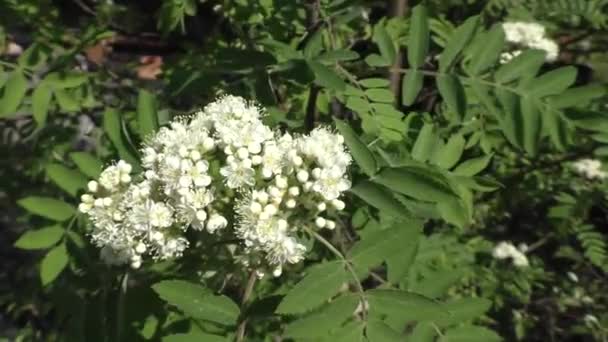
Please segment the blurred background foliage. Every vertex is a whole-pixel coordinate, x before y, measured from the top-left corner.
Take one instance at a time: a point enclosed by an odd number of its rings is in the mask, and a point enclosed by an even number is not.
[[[337,118],[349,121],[382,165],[396,166],[414,160],[431,183],[459,181],[458,203],[425,200],[409,192],[391,195],[398,208],[426,221],[422,235],[400,252],[412,255],[401,274],[392,274],[390,257],[364,283],[368,289],[387,282],[438,299],[452,301],[471,296],[487,298],[491,303],[485,315],[475,322],[488,331],[444,330],[444,326],[418,326],[410,340],[489,341],[499,335],[507,341],[608,341],[608,216],[606,183],[587,180],[573,172],[570,162],[583,158],[608,156],[608,122],[603,84],[608,80],[608,0],[452,0],[406,1],[339,0],[301,1],[277,0],[170,0],[128,1],[96,0],[5,0],[0,3],[0,201],[3,231],[0,294],[0,335],[10,340],[103,340],[99,331],[125,330],[129,340],[167,340],[169,334],[195,332],[191,340],[213,340],[207,335],[223,332],[207,322],[192,321],[163,308],[163,304],[146,284],[188,271],[189,277],[237,299],[247,279],[239,270],[225,269],[222,278],[207,274],[195,257],[185,264],[164,263],[152,266],[132,277],[128,285],[136,288],[121,302],[116,282],[120,273],[97,262],[97,251],[86,242],[86,223],[71,212],[85,183],[116,157],[135,161],[139,144],[151,130],[141,118],[154,116],[162,126],[177,114],[193,112],[222,93],[238,94],[268,107],[267,121],[278,128],[302,132]],[[551,87],[538,101],[555,105],[560,115],[542,112],[543,125],[528,139],[495,118],[475,85],[483,84],[494,97],[494,80],[475,83],[496,61],[478,59],[493,54],[491,25],[507,20],[541,22],[560,47],[558,61],[537,66],[541,74],[561,69],[556,78],[516,86],[530,93]],[[299,279],[296,272],[262,282],[251,310],[250,340],[282,340],[287,320],[272,314],[278,298]],[[333,243],[346,249],[358,238],[392,223],[383,206],[354,191],[343,237],[334,237]],[[482,27],[489,28],[470,39],[472,45],[446,67],[437,58],[454,39],[455,29],[476,14]],[[412,39],[412,7],[423,2],[428,10],[431,43],[428,56],[409,56]],[[522,269],[492,257],[492,249],[501,240],[523,245],[531,266]],[[592,90],[564,95],[571,83],[575,87],[597,84]],[[353,174],[355,186],[365,183],[367,171]],[[417,79],[401,80],[408,66],[411,74]],[[412,94],[407,91],[419,81],[419,89]],[[559,67],[574,65],[574,74]]]

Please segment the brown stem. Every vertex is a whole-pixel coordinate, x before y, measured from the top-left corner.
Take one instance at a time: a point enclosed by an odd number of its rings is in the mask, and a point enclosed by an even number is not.
[[[255,271],[253,271],[250,276],[242,297],[241,306],[241,311],[243,311],[248,303],[254,288],[257,278]],[[245,316],[241,321],[237,329],[236,338],[236,342],[240,342],[244,341],[246,327],[248,319]]]

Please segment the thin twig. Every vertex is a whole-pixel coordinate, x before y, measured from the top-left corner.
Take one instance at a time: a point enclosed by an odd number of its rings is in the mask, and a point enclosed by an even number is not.
[[[306,231],[318,241],[324,245],[336,256],[341,259],[347,269],[351,275],[353,279],[363,306],[366,307],[367,303],[365,292],[361,284],[361,282],[354,269],[348,260],[344,256],[341,252],[322,236],[316,232],[308,228],[305,228]],[[362,319],[367,322],[367,314],[364,309],[362,312]]]
[[[241,306],[241,311],[244,311],[251,295],[253,291],[255,284],[257,280],[257,276],[255,272],[252,272],[250,276],[242,297]],[[248,319],[245,316],[240,323],[237,329],[236,340],[238,342],[244,341],[245,334],[246,330],[246,327]]]
[[[126,297],[128,286],[128,282],[129,276],[128,271],[126,271],[121,281],[120,288],[117,305],[116,324],[116,342],[122,341],[122,337],[125,317],[125,305]]]

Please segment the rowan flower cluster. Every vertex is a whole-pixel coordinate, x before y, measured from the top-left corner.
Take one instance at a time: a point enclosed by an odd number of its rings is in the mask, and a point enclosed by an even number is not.
[[[590,180],[602,180],[608,177],[608,173],[602,170],[602,164],[599,160],[591,159],[583,159],[576,161],[573,165],[574,169],[577,173]]]
[[[546,36],[545,27],[538,23],[526,22],[507,22],[502,25],[506,37],[506,41],[514,45],[514,49],[508,52],[504,52],[501,56],[501,63],[506,63],[521,53],[523,48],[536,49],[541,50],[546,52],[545,61],[552,62],[557,59],[559,52],[559,47],[556,42]]]
[[[243,241],[236,257],[246,265],[262,273],[269,268],[276,277],[281,274],[283,265],[302,261],[307,250],[301,240],[306,230],[335,228],[336,224],[332,218],[346,206],[339,198],[351,185],[346,173],[352,158],[345,149],[343,137],[325,128],[317,128],[308,135],[300,136],[278,133],[263,124],[261,109],[239,97],[224,96],[189,118],[178,119],[148,139],[142,150],[142,174],[133,175],[131,166],[122,160],[104,170],[97,181],[91,181],[79,207],[80,211],[87,214],[93,226],[91,236],[93,243],[100,247],[102,259],[111,264],[128,264],[137,269],[147,255],[156,261],[180,257],[189,245],[184,233],[190,229],[215,234],[231,235]]]
[[[499,259],[510,259],[516,267],[525,267],[529,266],[529,261],[524,253],[528,246],[523,246],[519,248],[519,249],[512,244],[508,242],[502,241],[494,247],[492,254],[494,258]]]

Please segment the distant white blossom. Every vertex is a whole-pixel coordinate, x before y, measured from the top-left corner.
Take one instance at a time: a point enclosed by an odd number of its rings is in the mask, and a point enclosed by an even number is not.
[[[608,175],[608,173],[602,170],[602,164],[599,160],[591,159],[582,159],[577,161],[572,165],[577,173],[590,180],[601,180],[605,179]]]
[[[499,259],[511,259],[514,265],[518,267],[525,267],[529,266],[529,262],[527,258],[523,252],[512,244],[508,242],[502,241],[493,248],[492,254],[494,258]]]
[[[556,42],[546,36],[545,27],[540,24],[531,22],[505,22],[502,26],[505,33],[506,41],[516,46],[516,49],[512,51],[502,53],[500,61],[504,64],[521,53],[521,48],[537,49],[545,52],[546,54],[545,61],[552,62],[558,58],[559,52],[559,47]]]
[[[223,96],[191,117],[175,120],[147,140],[142,150],[142,173],[131,176],[132,166],[123,161],[105,168],[98,181],[88,183],[89,193],[83,195],[78,209],[89,217],[92,224],[91,238],[94,244],[101,248],[101,258],[109,264],[128,264],[134,268],[139,268],[147,255],[157,260],[180,257],[190,244],[184,235],[187,230],[205,231],[210,234],[233,234],[243,242],[234,253],[236,259],[263,275],[268,268],[274,276],[279,276],[286,264],[298,263],[305,257],[306,248],[300,237],[306,229],[335,229],[336,223],[331,217],[346,206],[338,197],[352,184],[346,175],[352,157],[346,151],[343,137],[325,128],[317,128],[308,135],[296,136],[275,132],[262,123],[262,109],[236,96]]]

